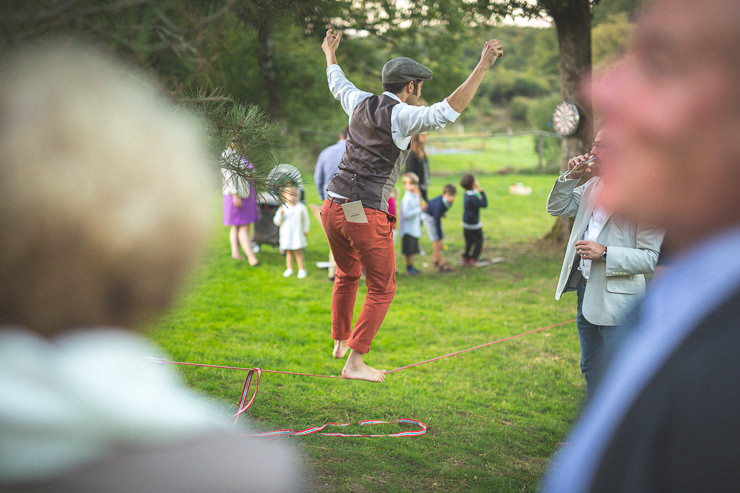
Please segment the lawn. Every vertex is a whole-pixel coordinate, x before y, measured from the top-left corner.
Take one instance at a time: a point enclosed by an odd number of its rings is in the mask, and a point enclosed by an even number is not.
[[[430,162],[438,175],[448,174],[457,175],[468,172],[482,175],[496,173],[509,173],[519,171],[533,172],[538,170],[539,164],[539,158],[535,145],[535,137],[531,135],[518,135],[510,138],[504,137],[448,137],[442,138],[438,132],[429,134],[427,148],[430,154]],[[546,141],[551,142],[554,138],[545,136]],[[455,150],[465,150],[461,153],[454,153]],[[542,166],[547,166],[545,158]]]
[[[429,431],[420,437],[340,438],[315,435],[285,438],[303,452],[313,491],[389,492],[402,491],[535,491],[541,475],[580,407],[584,386],[578,368],[578,341],[574,322],[445,359],[390,374],[383,384],[278,374],[264,374],[256,400],[243,419],[253,430],[266,431],[280,428],[303,429],[333,421],[351,423],[371,419],[387,421],[408,418],[424,422]],[[457,200],[444,222],[447,261],[455,265],[455,273],[436,273],[427,257],[420,257],[421,276],[411,277],[400,271],[395,299],[366,359],[375,368],[391,369],[575,318],[575,296],[567,295],[558,303],[553,298],[563,250],[538,241],[554,223],[543,207],[555,175],[490,175],[480,177],[491,204],[482,214],[485,236],[484,257],[501,260],[485,267],[460,267],[457,263],[463,244],[461,222],[462,204]],[[308,279],[283,278],[284,258],[270,246],[259,252],[260,268],[230,259],[227,229],[222,226],[193,278],[173,308],[153,326],[152,337],[173,360],[338,376],[343,362],[331,358],[330,317],[331,283],[315,263],[326,260],[328,247],[319,223],[312,216],[306,256],[309,267]],[[246,374],[240,371],[208,368],[177,367],[187,383],[219,404],[227,412],[234,413]],[[433,196],[449,181],[458,184],[460,176],[433,159],[432,167],[449,173],[432,178]],[[385,425],[369,430],[352,427],[346,433],[389,433],[416,428],[406,425]],[[532,195],[509,195],[509,186],[517,181],[532,188]],[[308,184],[308,203],[317,203],[315,188]],[[431,244],[424,236],[421,248],[431,253]],[[362,284],[355,313],[365,297]],[[214,221],[220,220],[215,200]],[[398,245],[397,263],[403,265]]]

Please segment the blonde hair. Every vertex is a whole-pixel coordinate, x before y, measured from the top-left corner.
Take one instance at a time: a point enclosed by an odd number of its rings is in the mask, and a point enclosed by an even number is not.
[[[45,334],[77,327],[99,325],[131,326],[165,307],[196,257],[212,219],[208,197],[217,186],[217,166],[210,170],[203,129],[194,119],[162,99],[141,76],[92,50],[60,43],[27,48],[0,62],[0,146],[3,162],[0,171],[0,229],[3,235],[0,258],[0,324],[19,324]]]
[[[414,184],[418,185],[419,183],[419,178],[417,174],[413,172],[405,172],[403,176],[404,179],[409,179]]]

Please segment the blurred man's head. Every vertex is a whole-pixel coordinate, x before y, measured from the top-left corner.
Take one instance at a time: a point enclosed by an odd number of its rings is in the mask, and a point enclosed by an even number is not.
[[[737,49],[740,44],[740,2],[729,0],[707,0],[699,4],[692,0],[657,0],[646,12],[635,33],[633,54],[594,83],[594,101],[609,131],[610,156],[605,165],[610,177],[602,195],[604,205],[635,220],[665,228],[679,247],[688,245],[707,235],[740,222],[740,60]]]
[[[597,132],[589,152],[596,160],[592,165],[594,175],[601,176],[604,174],[604,169],[601,165],[606,157],[608,152],[607,132],[601,130]]]

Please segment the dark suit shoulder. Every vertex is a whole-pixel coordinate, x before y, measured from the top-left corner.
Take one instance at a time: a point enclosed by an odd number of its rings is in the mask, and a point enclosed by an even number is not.
[[[653,491],[690,492],[704,491],[721,492],[737,491],[740,480],[738,461],[740,454],[740,426],[736,423],[740,412],[740,359],[737,354],[740,347],[740,289],[699,323],[649,382],[620,424],[602,459],[591,490],[600,492],[619,491],[630,492]]]

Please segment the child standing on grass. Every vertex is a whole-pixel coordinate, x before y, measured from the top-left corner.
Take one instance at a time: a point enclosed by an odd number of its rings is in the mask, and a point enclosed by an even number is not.
[[[462,256],[462,264],[480,266],[481,265],[479,258],[482,250],[483,240],[482,224],[480,220],[480,208],[486,208],[488,204],[486,195],[480,186],[476,178],[471,174],[465,174],[461,180],[460,184],[466,190],[463,200],[463,226],[465,242],[465,250]]]
[[[400,228],[402,248],[402,253],[406,258],[406,270],[408,274],[413,276],[419,274],[419,270],[413,266],[414,256],[420,252],[419,247],[419,239],[421,235],[421,216],[423,211],[426,206],[423,202],[420,188],[419,187],[419,178],[414,172],[408,172],[403,175],[403,186],[406,191],[400,205],[401,218],[400,223]]]
[[[279,227],[279,249],[285,252],[286,260],[286,269],[282,275],[289,278],[293,273],[293,256],[295,255],[298,267],[297,279],[304,279],[307,275],[304,261],[303,250],[307,245],[306,235],[309,229],[309,217],[307,209],[304,204],[298,202],[298,191],[296,187],[290,186],[285,188],[283,195],[284,202],[275,215],[274,220],[275,225]]]
[[[451,272],[452,268],[442,259],[443,242],[444,235],[441,224],[442,217],[446,217],[446,212],[452,205],[456,194],[456,190],[455,186],[451,184],[446,184],[443,190],[443,194],[434,198],[429,201],[425,210],[422,215],[422,219],[426,228],[430,240],[433,244],[433,261],[435,266],[442,272]]]

